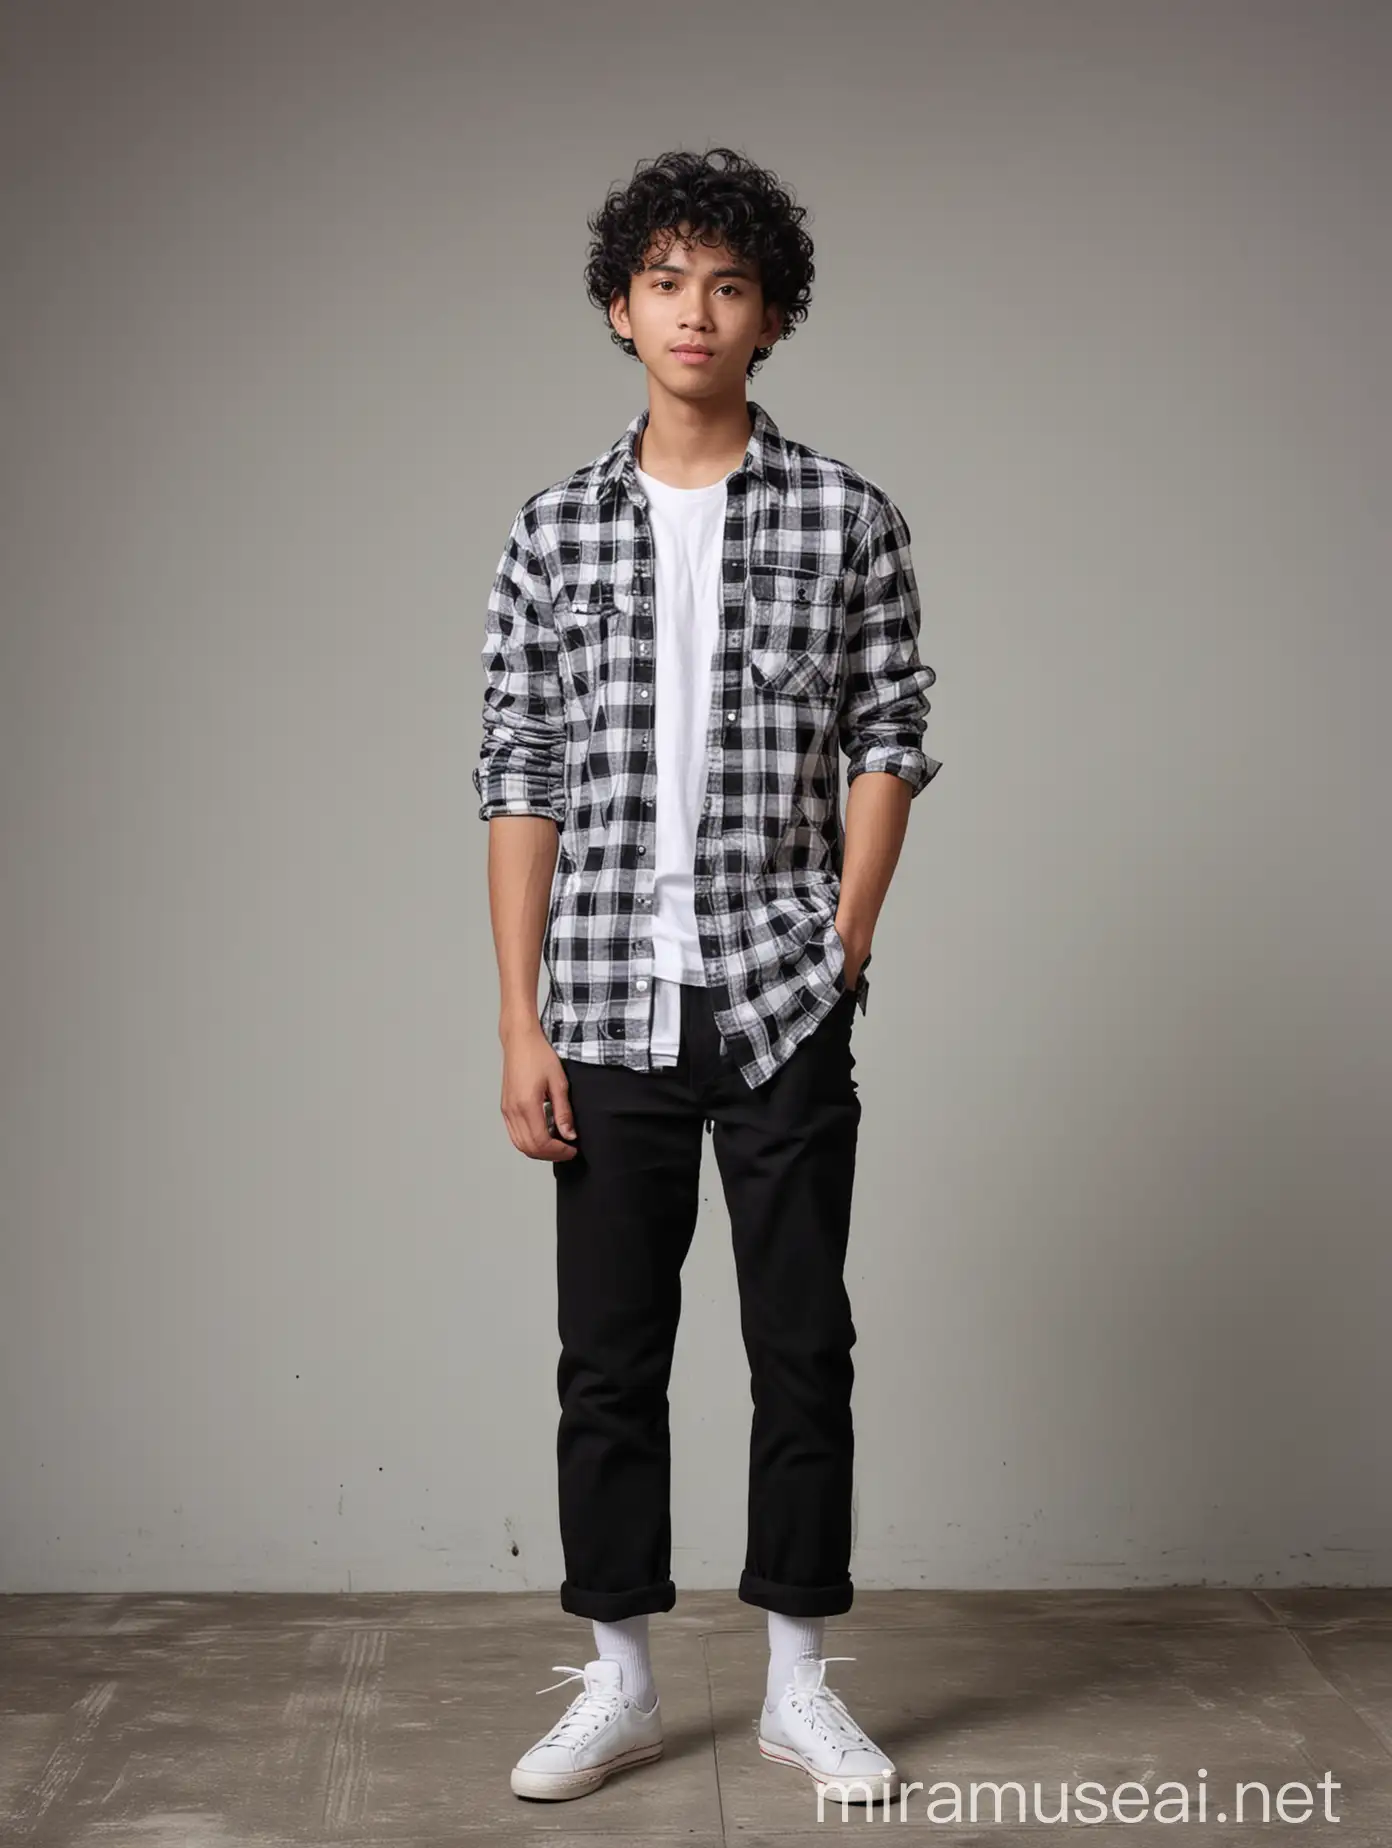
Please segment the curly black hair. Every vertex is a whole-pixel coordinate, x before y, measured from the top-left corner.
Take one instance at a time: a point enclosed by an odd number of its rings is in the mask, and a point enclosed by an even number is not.
[[[782,310],[781,338],[787,338],[806,317],[814,278],[813,245],[802,225],[808,214],[769,170],[758,167],[737,151],[718,146],[702,154],[674,150],[636,168],[628,186],[611,191],[601,208],[586,221],[592,236],[585,273],[588,297],[607,316],[615,292],[627,301],[632,277],[640,271],[652,240],[688,225],[691,236],[723,242],[734,254],[758,264],[764,299]],[[636,346],[609,323],[611,339],[631,357],[637,357]],[[745,374],[751,377],[773,348],[756,346]]]

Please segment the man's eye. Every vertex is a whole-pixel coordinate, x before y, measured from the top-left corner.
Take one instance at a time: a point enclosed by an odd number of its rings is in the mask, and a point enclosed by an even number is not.
[[[677,286],[674,279],[666,277],[655,278],[653,286],[655,290],[665,292]],[[717,292],[729,291],[733,294],[738,294],[738,286],[731,283],[720,285]]]

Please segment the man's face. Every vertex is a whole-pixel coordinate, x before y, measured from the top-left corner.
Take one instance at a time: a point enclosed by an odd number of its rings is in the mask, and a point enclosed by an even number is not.
[[[649,246],[642,269],[631,277],[628,305],[616,294],[609,316],[618,334],[632,340],[643,363],[673,394],[691,399],[722,396],[744,384],[747,366],[756,347],[772,346],[779,336],[780,310],[765,305],[756,263],[736,256],[722,244],[686,242],[690,229],[684,225],[677,233],[664,233]],[[702,348],[710,356],[683,355],[682,348]]]

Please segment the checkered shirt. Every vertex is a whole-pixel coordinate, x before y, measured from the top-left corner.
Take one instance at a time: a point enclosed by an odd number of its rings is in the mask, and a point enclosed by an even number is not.
[[[693,867],[696,926],[718,1029],[750,1088],[767,1080],[844,995],[844,949],[835,925],[843,852],[838,749],[847,757],[847,783],[867,771],[897,775],[917,794],[942,766],[922,748],[934,671],[918,658],[920,611],[906,520],[885,491],[846,464],[783,436],[770,415],[750,399],[751,435],[743,461],[728,477],[721,574],[722,610],[705,738],[706,778]],[[514,520],[489,596],[482,654],[486,675],[480,755],[473,776],[481,819],[530,814],[554,819],[560,837],[543,949],[550,987],[540,1019],[559,1056],[650,1071],[654,969],[651,931],[656,823],[654,541],[634,463],[646,408],[606,452],[524,503]],[[863,1014],[870,984],[864,967],[853,993]]]

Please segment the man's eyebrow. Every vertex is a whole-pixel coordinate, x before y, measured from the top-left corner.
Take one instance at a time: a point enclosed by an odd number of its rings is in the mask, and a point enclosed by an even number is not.
[[[712,269],[709,273],[712,278],[739,278],[751,281],[756,279],[754,271],[739,264]],[[665,271],[680,275],[687,275],[693,273],[687,266],[668,262],[644,264],[644,271]]]

